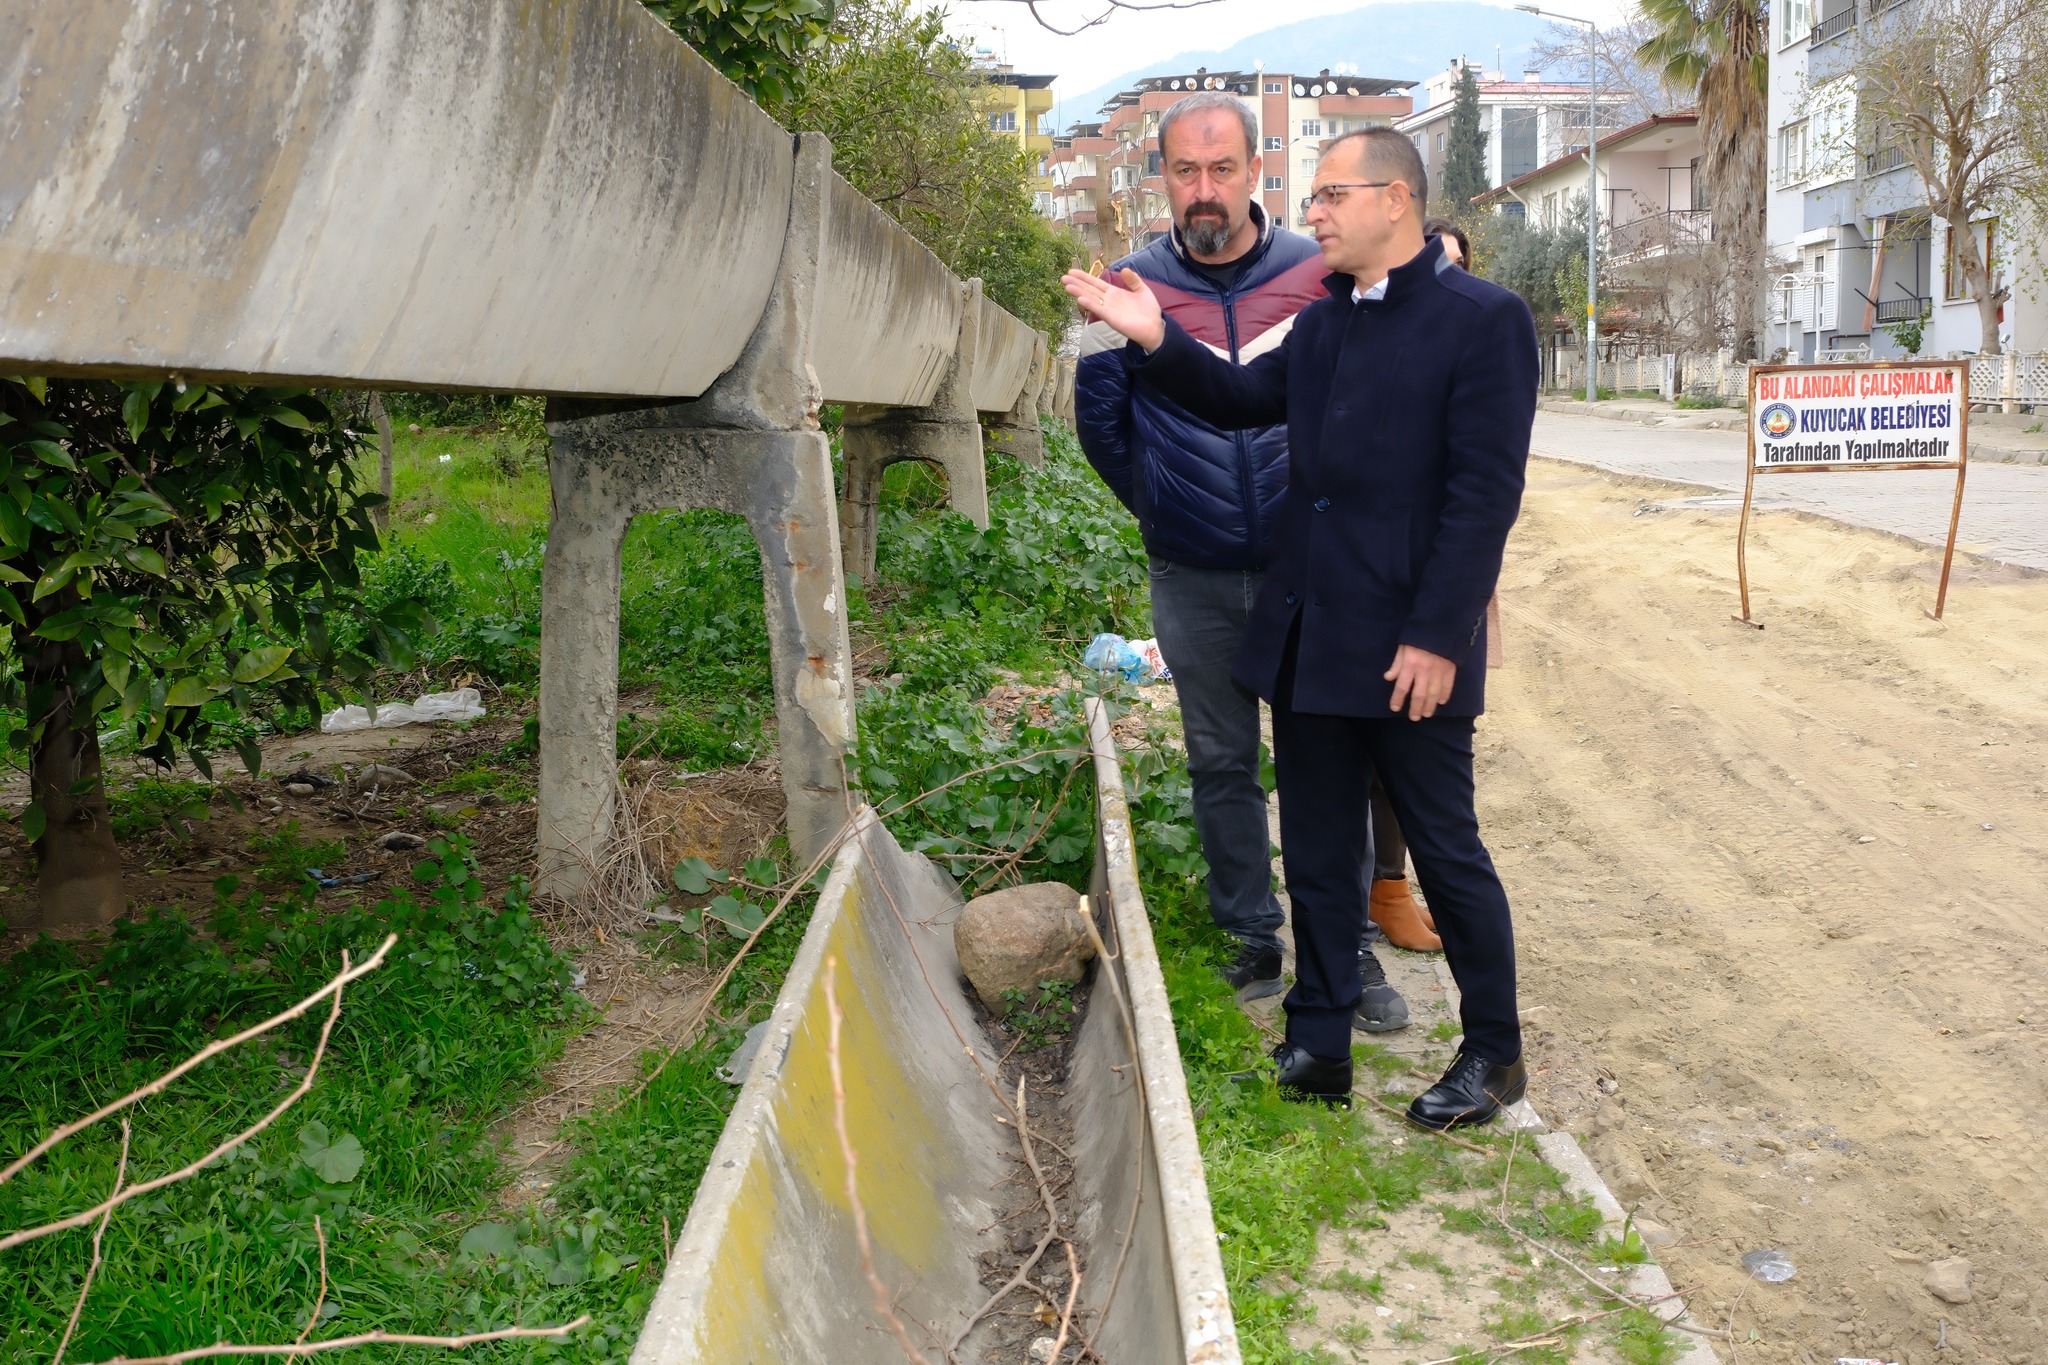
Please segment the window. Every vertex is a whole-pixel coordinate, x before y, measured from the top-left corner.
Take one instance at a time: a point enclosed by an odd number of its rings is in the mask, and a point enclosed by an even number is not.
[[[1263,85],[1263,93],[1268,95],[1285,94],[1285,87],[1283,82],[1273,81],[1266,81]]]
[[[1809,0],[1780,0],[1779,10],[1780,16],[1779,35],[1780,47],[1807,38],[1812,23]]]
[[[1558,220],[1558,212],[1559,196],[1557,192],[1545,193],[1542,199],[1542,219],[1545,227],[1556,227]]]
[[[1051,216],[1053,209],[1053,194],[1048,191],[1040,191],[1035,194],[1035,203],[1036,211],[1042,216]]]
[[[1438,131],[1435,136],[1435,148],[1440,153],[1444,150],[1446,141],[1446,131]]]
[[[1323,132],[1321,119],[1312,120],[1302,120],[1300,124],[1300,137],[1321,137]]]
[[[1780,128],[1779,135],[1777,184],[1792,185],[1807,179],[1808,143],[1808,126],[1804,119]]]
[[[1509,200],[1500,207],[1504,216],[1520,221],[1526,221],[1527,212],[1525,204],[1518,200]]]
[[[1264,185],[1265,190],[1271,192],[1281,192],[1284,188],[1284,183],[1281,176],[1269,176],[1265,178]]]
[[[1499,110],[1501,131],[1500,138],[1502,161],[1501,180],[1513,180],[1536,169],[1539,164],[1538,151],[1539,110],[1529,107],[1506,107]]]
[[[1965,274],[1959,252],[1959,237],[1957,231],[1952,225],[1947,232],[1944,296],[1949,300],[1973,299],[1971,284]],[[1994,281],[1996,277],[1995,237],[1996,219],[1987,219],[1971,225],[1969,235],[1974,241],[1980,262],[1989,270]]]
[[[1265,151],[1284,151],[1284,138],[1277,136],[1266,136],[1263,140],[1263,147]]]
[[[1320,160],[1314,156],[1303,156],[1300,160],[1300,173],[1305,178],[1313,178]]]
[[[1005,112],[990,115],[988,120],[990,129],[997,132],[1016,132],[1018,128],[1018,121],[1015,111],[1003,111]]]

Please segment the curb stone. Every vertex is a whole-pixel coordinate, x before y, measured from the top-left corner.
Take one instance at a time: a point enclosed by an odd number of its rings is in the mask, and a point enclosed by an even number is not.
[[[1604,1233],[1616,1238],[1623,1236],[1628,1216],[1572,1133],[1550,1131],[1527,1098],[1502,1112],[1504,1130],[1533,1133],[1533,1143],[1544,1160],[1560,1174],[1570,1192],[1588,1199],[1602,1213]],[[1675,1293],[1671,1280],[1645,1245],[1649,1260],[1634,1267],[1621,1288],[1639,1298],[1657,1298]],[[1707,1339],[1678,1330],[1680,1365],[1719,1365],[1719,1357]],[[1668,1323],[1688,1316],[1691,1310],[1683,1298],[1672,1298],[1650,1309]],[[1446,963],[1439,959],[1432,964],[1455,1015],[1460,997]]]

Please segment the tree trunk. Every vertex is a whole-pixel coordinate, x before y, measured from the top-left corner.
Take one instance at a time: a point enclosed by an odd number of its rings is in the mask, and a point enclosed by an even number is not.
[[[126,900],[118,850],[113,837],[94,717],[85,715],[83,728],[74,728],[70,680],[83,670],[84,656],[76,643],[16,638],[30,696],[50,687],[53,699],[40,737],[31,754],[30,795],[46,814],[44,834],[34,843],[42,927],[89,927],[107,924],[124,911]]]
[[[373,390],[370,400],[370,412],[378,434],[379,446],[379,490],[385,500],[384,505],[376,510],[373,519],[380,537],[388,533],[390,524],[390,501],[393,495],[393,429],[381,393]]]

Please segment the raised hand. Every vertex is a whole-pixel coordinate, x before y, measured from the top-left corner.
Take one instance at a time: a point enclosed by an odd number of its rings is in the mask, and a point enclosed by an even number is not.
[[[1070,271],[1062,276],[1061,284],[1087,314],[1104,322],[1148,351],[1156,350],[1164,341],[1165,333],[1163,312],[1155,295],[1134,271],[1126,269],[1109,277],[1100,278],[1082,271]]]

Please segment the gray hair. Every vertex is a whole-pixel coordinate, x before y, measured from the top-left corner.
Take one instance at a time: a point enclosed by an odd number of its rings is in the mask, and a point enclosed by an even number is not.
[[[1224,91],[1201,91],[1181,99],[1168,108],[1161,118],[1156,132],[1163,160],[1167,151],[1167,138],[1170,128],[1184,117],[1214,110],[1227,110],[1239,120],[1246,143],[1247,160],[1258,152],[1258,129],[1255,117],[1249,106],[1236,96]]]

